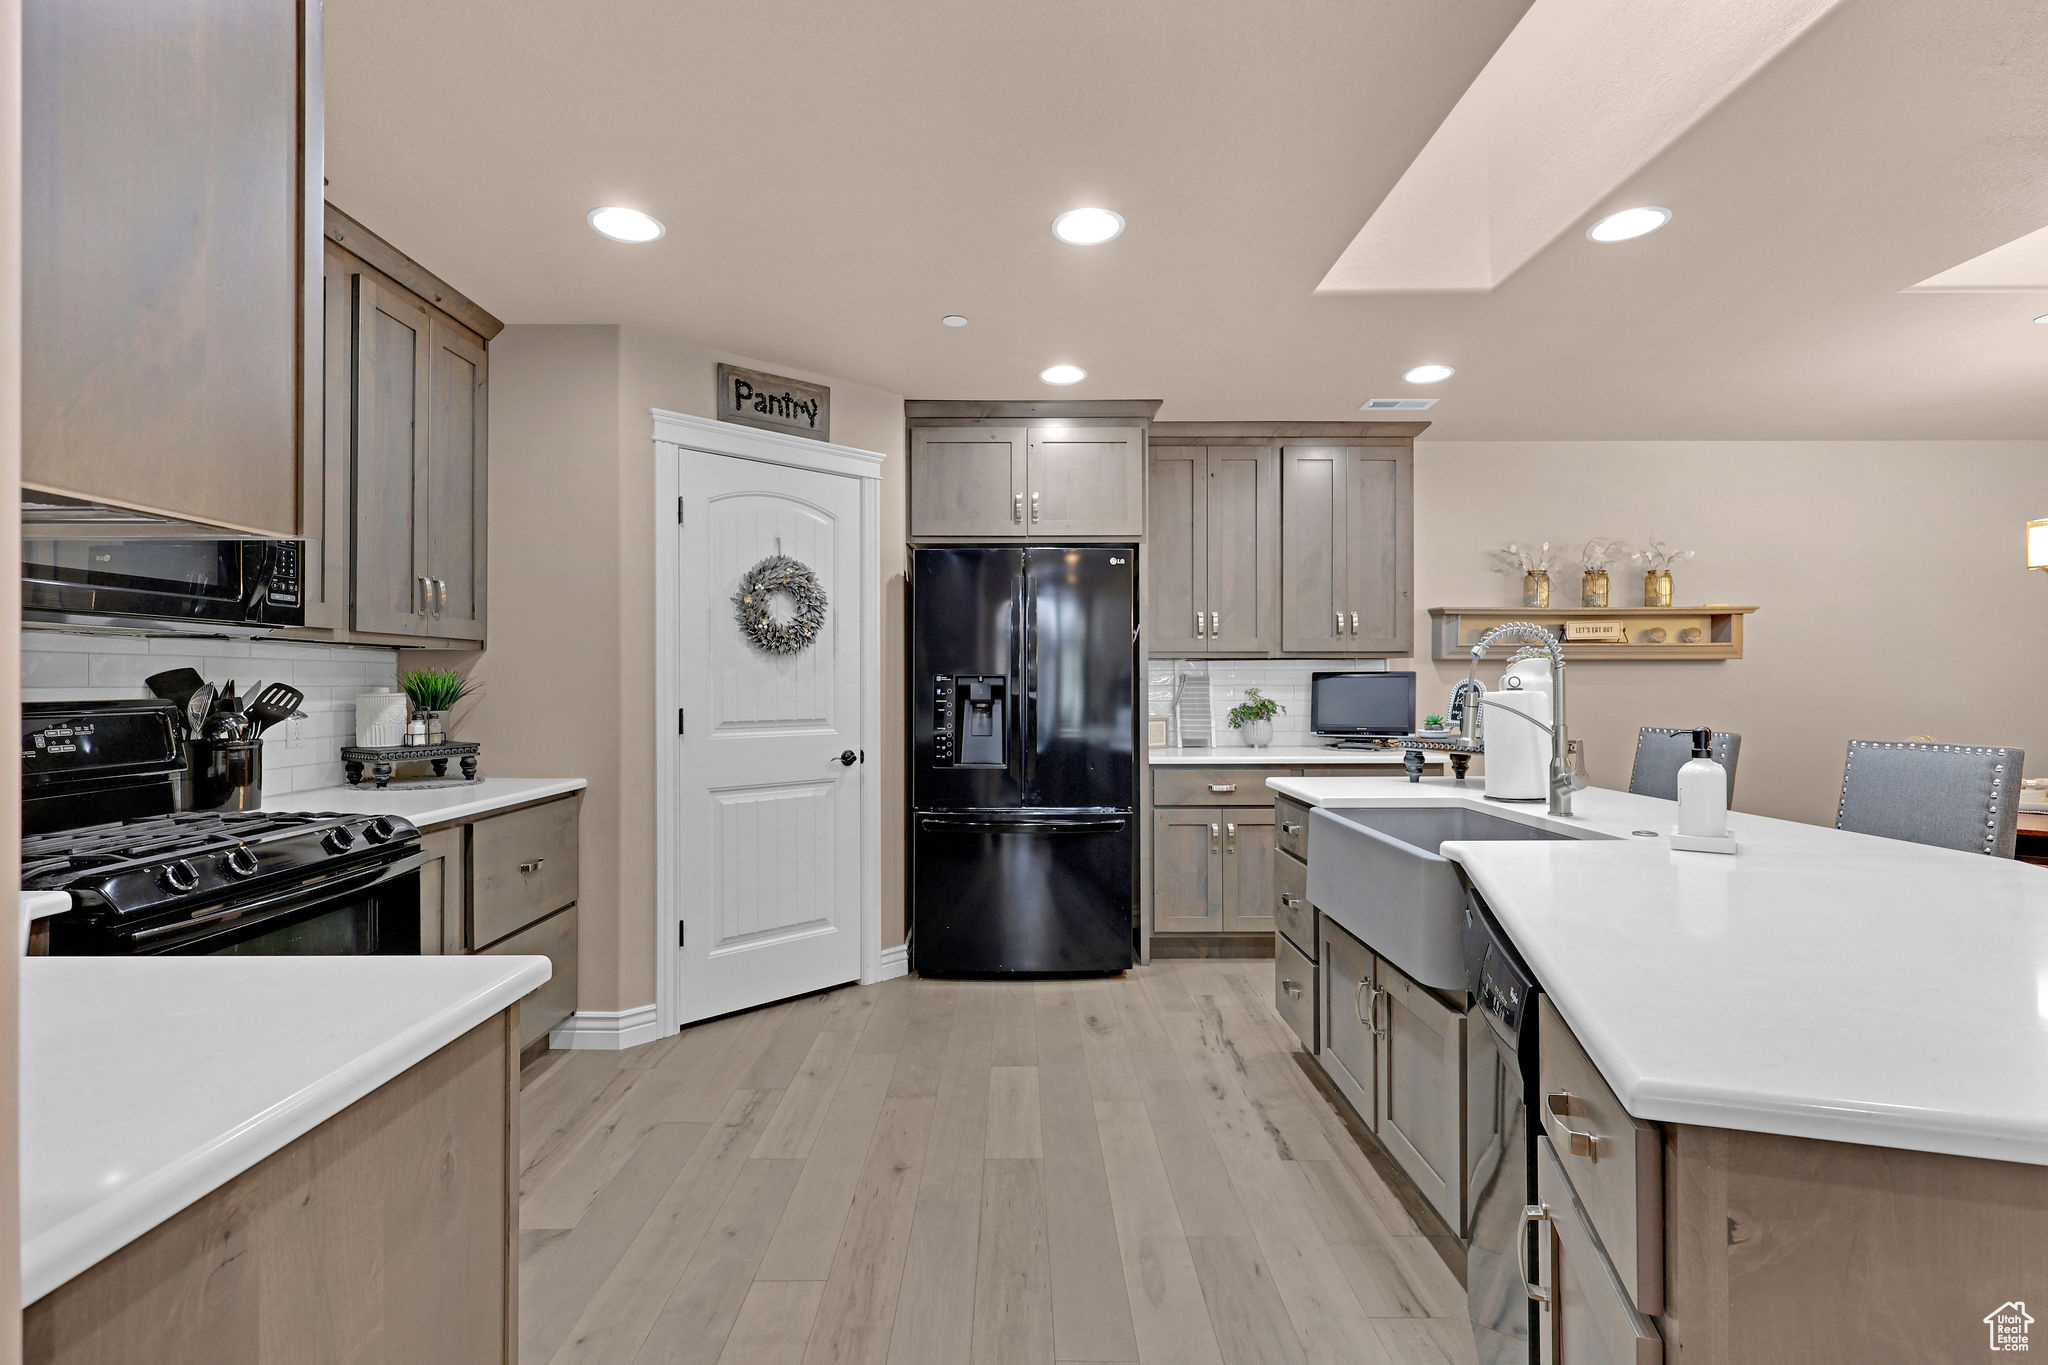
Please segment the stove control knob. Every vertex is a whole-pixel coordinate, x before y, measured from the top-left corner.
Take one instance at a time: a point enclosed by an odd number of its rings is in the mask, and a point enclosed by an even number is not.
[[[226,855],[224,862],[227,871],[234,877],[245,878],[255,875],[259,869],[259,861],[253,850],[245,846],[237,846]]]
[[[162,885],[171,892],[184,893],[195,889],[199,880],[197,869],[189,860],[180,859],[165,865],[159,874]]]
[[[369,840],[374,843],[382,843],[388,841],[396,831],[396,826],[390,818],[381,816],[376,818],[366,827],[365,832]]]
[[[355,846],[356,839],[354,833],[345,826],[338,826],[329,830],[322,838],[323,846],[331,853],[338,854],[346,852]]]

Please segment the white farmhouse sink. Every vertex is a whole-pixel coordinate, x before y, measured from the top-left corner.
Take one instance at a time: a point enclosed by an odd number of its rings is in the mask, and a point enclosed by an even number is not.
[[[1438,852],[1441,843],[1454,840],[1560,840],[1575,837],[1459,806],[1440,807],[1313,809],[1309,821],[1308,900],[1322,912],[1419,983],[1439,990],[1462,991],[1468,986],[1462,947],[1465,892],[1456,867]]]

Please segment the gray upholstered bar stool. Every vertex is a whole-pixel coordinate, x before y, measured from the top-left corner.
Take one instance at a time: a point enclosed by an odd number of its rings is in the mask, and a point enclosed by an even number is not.
[[[1678,770],[1690,759],[1692,751],[1692,730],[1643,727],[1639,733],[1629,787],[1631,793],[1676,800],[1676,781]],[[1726,769],[1729,805],[1733,807],[1736,772],[1741,740],[1740,733],[1714,731],[1711,749],[1714,759]]]
[[[1851,740],[1848,747],[1836,828],[2007,858],[2014,855],[2024,756],[2020,748],[1971,746],[1912,741]]]

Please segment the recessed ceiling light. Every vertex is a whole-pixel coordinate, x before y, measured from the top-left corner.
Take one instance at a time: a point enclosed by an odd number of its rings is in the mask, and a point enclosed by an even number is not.
[[[1093,245],[1105,243],[1121,235],[1126,222],[1118,213],[1101,208],[1085,207],[1066,211],[1053,219],[1052,230],[1061,241],[1077,245]]]
[[[963,327],[968,324],[968,319],[962,315],[953,314],[944,316],[941,320],[944,326],[956,328]]]
[[[1077,383],[1086,378],[1086,371],[1078,366],[1067,364],[1056,364],[1041,371],[1039,377],[1043,382],[1054,385],[1069,385]]]
[[[665,225],[659,220],[639,210],[616,206],[593,208],[586,218],[592,228],[608,238],[625,243],[642,243],[656,240],[665,234]]]
[[[1587,229],[1586,236],[1596,243],[1615,243],[1643,236],[1664,226],[1672,217],[1671,211],[1663,207],[1641,206],[1622,210],[1608,215],[1597,221]]]
[[[1430,384],[1440,382],[1452,376],[1456,372],[1452,367],[1440,364],[1427,364],[1410,369],[1403,376],[1404,381],[1417,384]]]
[[[2048,324],[2048,313],[2035,317],[2034,322],[2038,324]]]

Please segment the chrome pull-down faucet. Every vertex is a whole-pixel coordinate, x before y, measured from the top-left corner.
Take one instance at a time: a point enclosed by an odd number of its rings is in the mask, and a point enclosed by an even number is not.
[[[1550,738],[1552,753],[1548,785],[1548,813],[1567,817],[1572,814],[1571,792],[1588,784],[1571,771],[1568,759],[1569,747],[1566,724],[1565,663],[1560,643],[1552,633],[1532,621],[1509,621],[1488,629],[1471,648],[1473,670],[1495,642],[1512,636],[1527,639],[1548,655],[1552,670],[1551,705],[1552,719],[1549,725],[1484,697],[1484,688],[1471,673],[1453,697],[1461,697],[1468,686],[1474,689],[1462,716],[1461,735],[1468,740],[1476,740],[1479,733],[1479,712],[1483,705],[1491,704],[1542,729]]]

